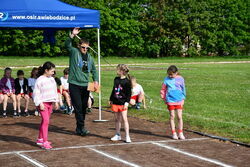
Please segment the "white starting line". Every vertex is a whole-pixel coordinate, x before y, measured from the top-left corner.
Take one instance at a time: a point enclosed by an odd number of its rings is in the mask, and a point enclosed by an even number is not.
[[[117,157],[112,155],[96,149],[94,148],[88,148],[91,150],[104,156],[117,161],[127,165],[129,166],[136,167],[141,167],[139,165],[132,163]]]
[[[107,144],[91,145],[86,145],[72,146],[64,147],[54,148],[49,151],[52,151],[60,150],[71,149],[76,149],[85,148],[102,147],[115,146],[124,145],[128,145],[128,143],[116,143],[112,144]],[[0,155],[4,155],[20,153],[25,153],[40,152],[45,151],[42,149],[38,149],[40,150],[28,150],[18,151],[4,152],[0,152]],[[174,140],[170,139],[172,140],[165,140],[155,141],[151,141],[135,142],[129,143],[130,145],[132,144],[136,145],[137,144],[149,144],[153,142],[161,143],[162,142],[176,142],[179,140]],[[207,140],[211,138],[193,138],[191,139],[182,140],[182,142],[188,141],[192,141]]]
[[[191,157],[205,161],[221,166],[226,167],[232,167],[234,166],[228,165],[226,164],[216,160],[207,158],[194,154],[184,151],[181,150],[174,147],[163,144],[162,143],[152,142],[152,144],[168,149],[174,151],[188,156]]]
[[[94,145],[86,145],[74,146],[55,148],[54,148],[49,151],[56,151],[70,149],[76,149],[87,148],[101,155],[111,159],[132,167],[140,167],[140,165],[124,160],[118,157],[100,150],[96,149],[96,147],[108,147],[113,146],[130,145],[147,144],[151,144],[168,149],[185,155],[194,158],[212,163],[220,166],[227,167],[232,167],[232,166],[219,161],[213,159],[207,158],[181,150],[171,146],[165,145],[167,144],[161,144],[163,143],[180,142],[180,140],[162,140],[158,141],[148,141],[127,143],[104,144]],[[1,152],[0,155],[9,155],[13,154],[18,156],[20,157],[31,164],[38,167],[46,167],[46,165],[34,159],[33,159],[25,154],[24,153],[44,152],[45,151],[40,149],[38,150],[29,150],[17,151],[5,152]],[[211,138],[193,138],[191,139],[181,140],[181,142],[190,141],[194,141],[207,140]]]
[[[30,157],[24,154],[18,153],[15,154],[20,157],[26,161],[27,162],[37,167],[48,167],[46,165],[34,159],[33,159]]]

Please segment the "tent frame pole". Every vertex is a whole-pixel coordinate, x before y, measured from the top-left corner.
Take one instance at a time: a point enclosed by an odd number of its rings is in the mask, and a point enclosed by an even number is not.
[[[97,33],[98,49],[98,66],[99,82],[100,87],[101,85],[101,65],[100,58],[101,60],[100,48],[101,50],[100,45],[100,30],[101,29],[97,28]],[[101,90],[103,89],[100,89],[98,99],[99,97],[99,105],[98,110],[99,114],[99,118],[98,120],[94,120],[94,122],[105,122],[109,120],[102,120],[102,111],[101,96],[102,98]]]

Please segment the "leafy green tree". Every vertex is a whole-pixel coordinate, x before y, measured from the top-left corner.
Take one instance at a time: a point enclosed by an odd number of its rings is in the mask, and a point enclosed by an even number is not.
[[[177,56],[204,56],[211,55],[226,56],[249,55],[250,45],[249,14],[248,1],[246,0],[185,0],[128,0],[98,0],[94,1],[78,0],[62,0],[65,2],[80,7],[100,10],[101,14],[101,48],[103,56],[113,56],[130,57],[141,56],[154,57]],[[57,56],[66,55],[67,51],[64,48],[64,42],[68,34],[68,30],[58,31],[56,34],[56,45],[50,45],[43,42],[43,32],[40,30],[22,30],[8,29],[6,30],[0,30],[0,55],[41,56]],[[97,48],[96,29],[87,29],[81,32],[81,36],[90,40],[93,48]]]

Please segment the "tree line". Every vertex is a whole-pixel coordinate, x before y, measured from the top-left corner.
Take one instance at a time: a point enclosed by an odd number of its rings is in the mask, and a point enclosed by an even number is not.
[[[101,14],[101,47],[103,56],[140,57],[157,57],[180,56],[184,57],[207,56],[232,56],[249,55],[250,45],[249,12],[248,10],[249,0],[158,0],[97,0],[93,1],[81,0],[62,0],[65,2],[80,7],[100,10]],[[53,45],[43,42],[43,31],[39,30],[24,30],[9,29],[5,30],[0,30],[0,55],[41,56],[55,56],[68,55],[63,45],[68,33],[68,30],[61,30],[56,32],[56,43]],[[82,30],[81,36],[89,39],[95,49],[97,47],[96,30],[92,29]]]

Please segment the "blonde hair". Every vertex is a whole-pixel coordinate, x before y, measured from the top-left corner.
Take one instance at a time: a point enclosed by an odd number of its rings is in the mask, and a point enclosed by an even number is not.
[[[134,76],[130,76],[130,80],[133,81],[131,80],[136,80],[136,77]]]
[[[127,65],[123,64],[118,64],[117,67],[117,69],[123,72],[126,77],[130,80],[131,79],[129,73],[129,69]]]

